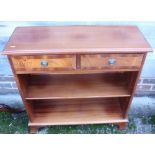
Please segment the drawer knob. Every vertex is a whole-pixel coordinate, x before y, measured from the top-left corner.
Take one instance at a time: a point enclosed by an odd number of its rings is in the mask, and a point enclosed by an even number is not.
[[[110,65],[114,65],[116,62],[116,60],[112,58],[111,57],[108,61],[109,66]]]
[[[40,64],[42,65],[40,66],[47,67],[48,65],[48,61],[44,60],[42,60]]]

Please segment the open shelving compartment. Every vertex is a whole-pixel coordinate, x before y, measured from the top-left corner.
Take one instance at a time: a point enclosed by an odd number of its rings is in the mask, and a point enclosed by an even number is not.
[[[62,75],[44,74],[22,74],[18,75],[21,83],[23,82],[24,95],[26,102],[27,106],[31,109],[31,121],[29,122],[29,126],[35,126],[58,125],[63,125],[86,124],[93,124],[110,123],[127,122],[127,118],[125,116],[129,102],[131,96],[132,90],[133,76],[137,76],[137,72],[133,71],[134,72],[116,72],[108,73],[86,74],[66,74]]]
[[[71,74],[67,75],[51,75],[47,74],[41,75],[35,75],[29,74],[27,78],[26,78],[28,82],[27,85],[25,97],[27,99],[58,99],[85,98],[89,98],[110,97],[125,97],[130,96],[131,92],[128,86],[129,82],[128,76],[130,76],[129,74],[125,73],[108,73],[106,74],[91,74],[75,75]]]
[[[81,99],[73,100],[75,99],[59,100],[35,100],[31,101],[31,103],[33,110],[33,117],[32,122],[29,123],[29,125],[41,126],[52,125],[65,125],[86,124],[95,124],[108,123],[127,122],[127,121],[123,116],[123,114],[120,103],[119,98],[101,98],[99,99]]]

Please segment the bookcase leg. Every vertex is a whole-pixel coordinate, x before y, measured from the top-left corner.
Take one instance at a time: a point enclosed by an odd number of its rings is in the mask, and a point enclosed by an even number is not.
[[[40,127],[30,127],[30,133],[34,134],[37,133],[37,132],[39,128]]]
[[[127,124],[128,123],[122,122],[124,123],[119,123],[117,124],[120,130],[126,129],[125,128]]]

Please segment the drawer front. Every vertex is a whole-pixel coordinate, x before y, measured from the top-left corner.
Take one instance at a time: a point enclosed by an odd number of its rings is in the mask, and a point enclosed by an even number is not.
[[[112,70],[119,69],[139,69],[141,65],[143,57],[143,54],[94,54],[90,55],[86,54],[87,55],[81,55],[81,69],[114,69]]]
[[[48,55],[50,56],[44,55],[40,55],[42,56],[14,56],[13,55],[12,60],[14,67],[15,71],[18,72],[33,72],[37,71],[42,72],[46,72],[56,70],[72,70],[76,69],[76,56],[74,55]]]

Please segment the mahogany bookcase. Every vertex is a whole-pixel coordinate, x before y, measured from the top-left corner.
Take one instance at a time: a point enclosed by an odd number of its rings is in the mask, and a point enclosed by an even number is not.
[[[39,127],[53,125],[95,124],[110,123],[117,124],[122,130],[128,121],[128,112],[136,87],[145,59],[147,52],[153,51],[152,50],[140,31],[136,26],[56,26],[46,27],[42,27],[17,27],[13,33],[4,50],[4,54],[7,55],[12,68],[17,85],[25,106],[29,119],[29,125],[32,133],[36,133]]]

